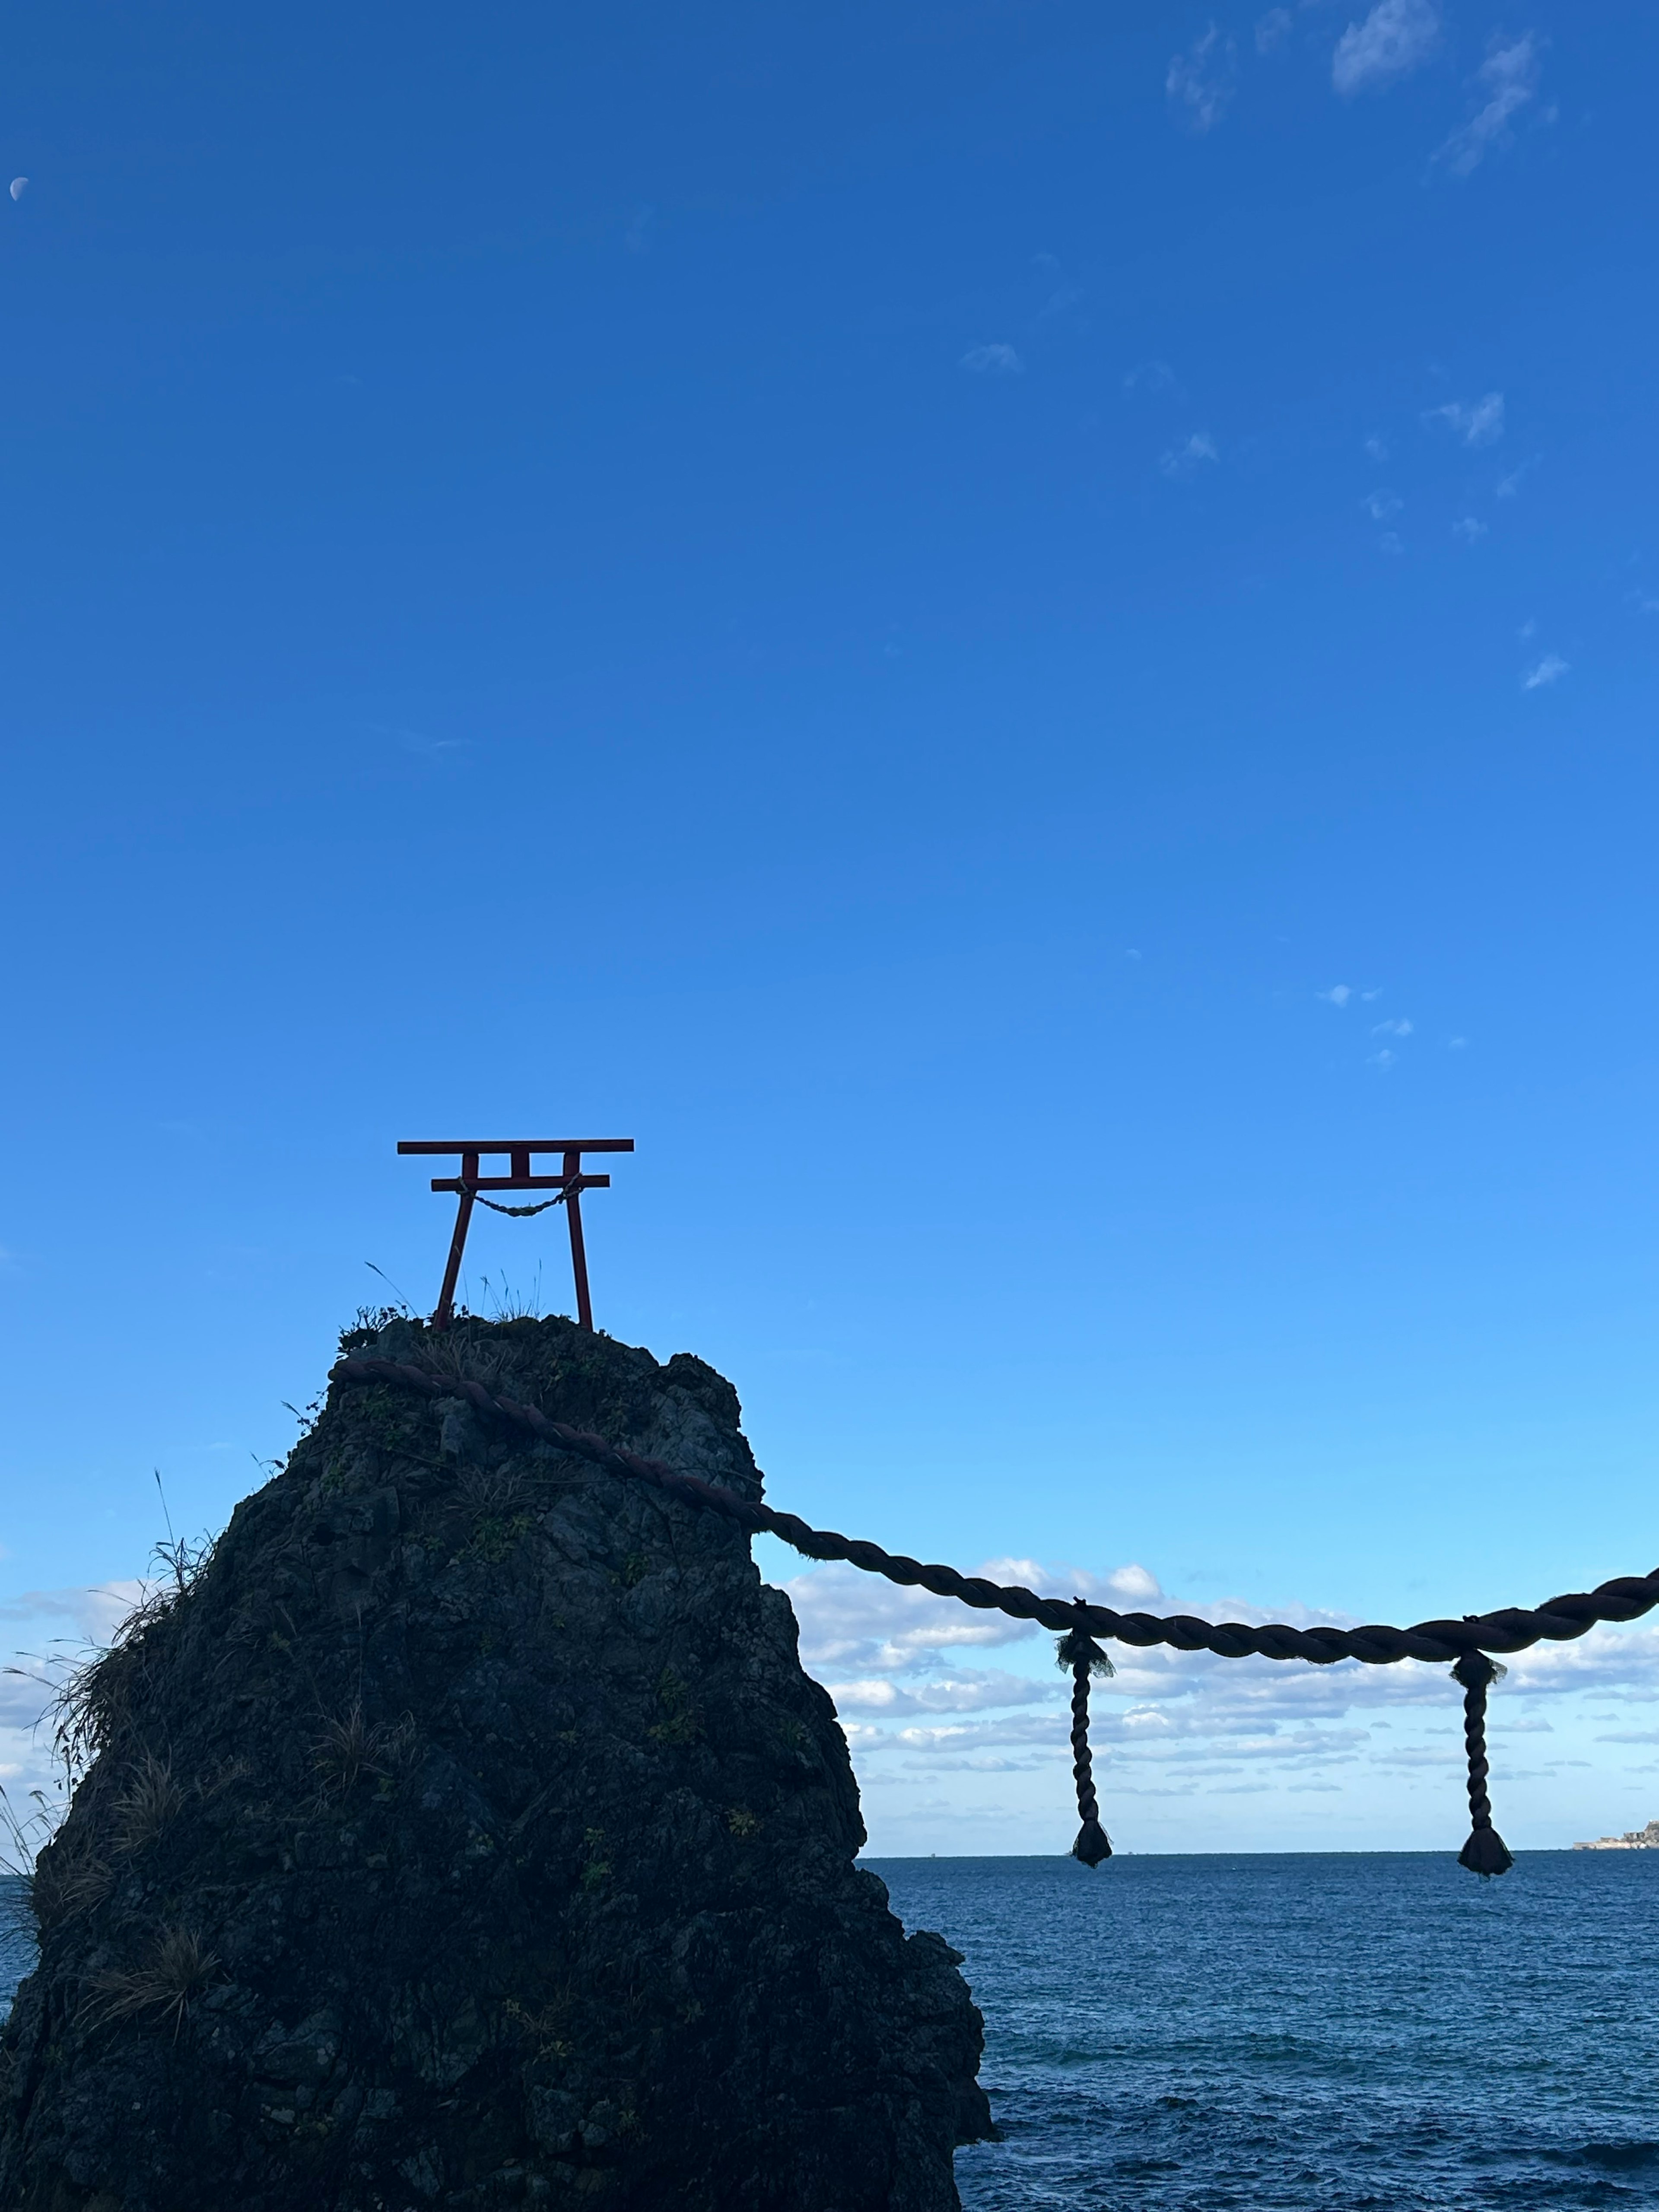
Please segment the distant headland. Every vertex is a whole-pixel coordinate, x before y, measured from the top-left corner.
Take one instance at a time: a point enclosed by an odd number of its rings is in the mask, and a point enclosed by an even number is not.
[[[1604,1837],[1595,1840],[1575,1843],[1573,1849],[1579,1850],[1659,1850],[1659,1820],[1653,1820],[1642,1830],[1626,1832],[1623,1835]]]

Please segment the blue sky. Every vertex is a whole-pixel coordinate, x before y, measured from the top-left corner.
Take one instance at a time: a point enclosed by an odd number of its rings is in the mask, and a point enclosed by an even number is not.
[[[421,1305],[435,1296],[447,1215],[394,1141],[467,1129],[632,1133],[640,1147],[588,1212],[599,1321],[660,1354],[693,1347],[733,1376],[775,1498],[815,1519],[963,1565],[1021,1559],[1066,1590],[1118,1574],[1202,1609],[1395,1620],[1529,1600],[1655,1562],[1654,677],[1659,640],[1650,16],[1420,0],[1125,16],[1068,4],[758,9],[114,8],[14,9],[0,93],[0,280],[8,1044],[0,1284],[11,1377],[0,1468],[0,1602],[29,1649],[98,1615],[86,1592],[143,1571],[160,1465],[180,1525],[214,1528],[289,1441],[378,1264]],[[1131,1846],[1457,1840],[1455,1693],[1440,1676],[1126,1676],[1118,1835]],[[1044,1648],[960,1646],[830,1582],[799,1593],[815,1668],[841,1686],[879,1846],[1051,1849],[1069,1826]],[[1510,1685],[1511,1841],[1553,1844],[1659,1813],[1659,1645],[1638,1631]],[[473,1243],[477,1279],[566,1301],[557,1227],[489,1222]]]

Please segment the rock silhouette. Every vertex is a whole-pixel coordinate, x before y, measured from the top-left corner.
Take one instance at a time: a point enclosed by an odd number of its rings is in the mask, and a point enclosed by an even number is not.
[[[210,1559],[82,1679],[76,1714],[97,1753],[34,1880],[42,1954],[0,2042],[0,2204],[9,2212],[388,2212],[518,2203],[737,2212],[947,2212],[953,2146],[992,2132],[976,2071],[981,2022],[942,1940],[902,1931],[878,1878],[853,1864],[864,1835],[848,1754],[828,1698],[800,1669],[788,1601],[763,1584],[730,1524],[498,1426],[460,1401],[338,1384],[281,1474],[240,1505]],[[761,1489],[731,1385],[690,1355],[667,1362],[560,1322],[520,1320],[432,1333],[400,1320],[346,1346],[472,1377],[561,1419],[757,1498]]]

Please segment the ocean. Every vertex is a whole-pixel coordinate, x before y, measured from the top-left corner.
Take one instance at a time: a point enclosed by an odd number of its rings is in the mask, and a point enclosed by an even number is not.
[[[1092,1875],[1067,1859],[869,1859],[907,1925],[939,1930],[960,1950],[988,2030],[982,2075],[1004,2140],[959,2152],[957,2175],[967,2212],[1548,2212],[1562,2208],[1659,2206],[1659,1853],[1523,1853],[1508,1877],[1483,1885],[1443,1854],[1119,1856]],[[0,2008],[27,1962],[27,1948],[0,1908]]]
[[[1119,1856],[1092,1874],[1068,1859],[869,1860],[908,1927],[935,1929],[958,1949],[987,2025],[982,2080],[1005,2140],[958,2153],[957,2179],[966,2212],[1553,2212],[1553,2208],[1659,2206],[1659,1853],[1522,1853],[1508,1876],[1483,1884],[1444,1854]]]

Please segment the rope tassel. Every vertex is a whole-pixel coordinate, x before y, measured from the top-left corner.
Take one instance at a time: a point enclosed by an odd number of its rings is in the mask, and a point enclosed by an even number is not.
[[[1109,1678],[1115,1671],[1111,1660],[1093,1639],[1083,1622],[1087,1609],[1084,1600],[1077,1599],[1080,1623],[1057,1641],[1057,1665],[1073,1674],[1071,1740],[1080,1827],[1071,1854],[1092,1869],[1113,1854],[1110,1841],[1100,1821],[1098,1802],[1092,1780],[1092,1764],[1088,1733],[1091,1675]]]
[[[1468,1789],[1472,1822],[1471,1833],[1459,1856],[1459,1864],[1485,1879],[1506,1873],[1514,1864],[1512,1856],[1492,1823],[1490,1799],[1486,1786],[1490,1769],[1486,1753],[1485,1722],[1487,1687],[1506,1671],[1483,1652],[1473,1650],[1458,1659],[1450,1672],[1464,1690],[1464,1729],[1468,1765]]]

